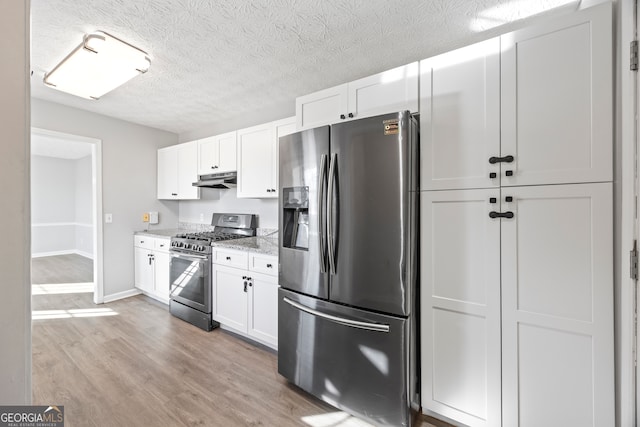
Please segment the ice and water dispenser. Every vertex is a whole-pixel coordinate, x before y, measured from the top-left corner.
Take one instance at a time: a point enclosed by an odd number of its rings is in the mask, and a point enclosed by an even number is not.
[[[289,248],[301,250],[308,250],[309,234],[309,187],[289,187],[282,190],[283,204],[283,226],[284,230],[283,237],[283,246]]]

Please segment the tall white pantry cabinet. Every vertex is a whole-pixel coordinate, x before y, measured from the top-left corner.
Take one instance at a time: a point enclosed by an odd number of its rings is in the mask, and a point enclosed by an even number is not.
[[[422,407],[426,413],[437,414],[468,426],[614,426],[613,257],[612,9],[608,3],[558,18],[484,42],[420,62],[421,162],[421,310]]]

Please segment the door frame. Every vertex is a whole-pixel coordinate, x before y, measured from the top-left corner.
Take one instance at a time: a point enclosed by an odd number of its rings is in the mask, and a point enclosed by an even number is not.
[[[95,304],[100,304],[104,302],[104,288],[103,281],[104,277],[103,268],[103,229],[102,220],[103,216],[102,195],[102,140],[94,138],[76,135],[55,131],[40,128],[32,127],[30,133],[46,136],[91,144],[92,152],[92,211],[93,233],[93,254],[94,258],[93,267],[94,286],[93,295],[93,300]]]
[[[639,205],[636,197],[638,193],[637,156],[640,146],[635,119],[637,108],[638,73],[630,70],[629,63],[629,47],[632,40],[636,39],[637,23],[635,17],[637,0],[620,0],[614,3],[616,36],[615,50],[616,84],[615,142],[614,211],[615,279],[615,340],[616,362],[616,425],[620,427],[640,425],[637,408],[637,387],[638,381],[635,363],[637,351],[636,329],[637,283],[630,276],[630,253],[634,245],[634,240],[640,241],[637,216]]]

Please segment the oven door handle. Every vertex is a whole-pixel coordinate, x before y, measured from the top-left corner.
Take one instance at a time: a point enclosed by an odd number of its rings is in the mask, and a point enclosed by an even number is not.
[[[191,254],[173,253],[169,253],[171,257],[189,259],[193,259],[194,258],[203,260],[207,260],[209,258],[206,256]]]

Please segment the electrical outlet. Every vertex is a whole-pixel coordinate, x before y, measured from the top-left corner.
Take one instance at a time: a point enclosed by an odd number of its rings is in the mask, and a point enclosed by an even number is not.
[[[143,213],[142,217],[142,221],[145,222],[149,222],[149,213]]]
[[[105,216],[104,217],[105,223],[112,223],[113,221],[112,215],[111,213],[107,213],[103,215]]]

